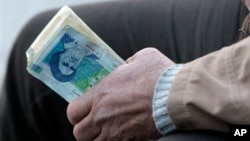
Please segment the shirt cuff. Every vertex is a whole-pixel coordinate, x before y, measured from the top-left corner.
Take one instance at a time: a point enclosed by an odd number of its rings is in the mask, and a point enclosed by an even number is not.
[[[170,67],[165,70],[158,80],[155,86],[153,99],[152,104],[152,114],[154,121],[155,125],[158,130],[163,136],[168,134],[176,130],[176,127],[172,121],[168,113],[167,106],[167,101],[170,89],[173,81],[180,70],[182,68],[183,64],[177,64],[175,65]]]

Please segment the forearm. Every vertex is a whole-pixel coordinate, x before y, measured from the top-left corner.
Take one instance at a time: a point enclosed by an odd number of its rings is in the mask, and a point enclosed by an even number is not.
[[[250,117],[250,105],[248,104],[250,100],[249,92],[250,78],[249,80],[250,71],[250,38],[249,38],[231,46],[210,54],[186,64],[183,67],[173,82],[167,103],[168,111],[171,118],[175,125],[180,129],[190,130],[191,129],[210,129],[220,131],[229,131],[229,124],[250,124],[250,120],[246,117]]]
[[[155,125],[158,130],[162,135],[166,135],[170,133],[175,130],[176,130],[176,127],[169,116],[167,105],[166,101],[167,101],[170,89],[173,81],[183,65],[182,64],[178,64],[167,68],[162,74],[158,80],[155,86],[153,99],[152,104],[152,114],[155,124]]]

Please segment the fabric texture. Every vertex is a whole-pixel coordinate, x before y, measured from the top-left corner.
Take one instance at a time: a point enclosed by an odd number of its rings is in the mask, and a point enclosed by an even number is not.
[[[169,93],[172,83],[174,80],[176,76],[182,67],[184,65],[178,64],[167,68],[167,70],[163,72],[156,84],[154,91],[154,93],[152,105],[152,115],[156,126],[160,133],[165,136],[172,132],[176,130],[176,128],[169,116],[168,114],[167,105],[167,101]]]
[[[240,26],[247,13],[247,9],[240,0],[157,0],[125,0],[121,1],[115,1],[76,6],[72,8],[95,32],[125,60],[139,50],[145,47],[155,47],[176,62],[185,63],[203,55],[234,43]],[[73,128],[70,124],[66,116],[67,101],[65,101],[41,82],[27,73],[25,52],[30,45],[52,17],[59,9],[55,9],[40,14],[31,19],[19,34],[15,42],[9,59],[4,88],[0,102],[0,141],[53,141],[57,140],[64,141],[74,141]],[[214,139],[214,134],[208,131],[204,132],[198,132],[199,136],[192,136],[197,133],[194,131],[190,134],[184,134],[191,137],[189,139],[193,141],[203,138],[210,139]],[[184,133],[176,132],[170,137],[181,137]],[[220,134],[223,138],[221,139],[226,139],[226,135]]]
[[[169,114],[173,122],[178,128],[187,130],[196,129],[208,129],[229,133],[229,124],[250,124],[250,108],[249,110],[250,93],[249,89],[250,83],[250,72],[249,74],[250,66],[250,36],[242,41],[195,60],[183,66],[172,85],[169,95],[168,102]]]

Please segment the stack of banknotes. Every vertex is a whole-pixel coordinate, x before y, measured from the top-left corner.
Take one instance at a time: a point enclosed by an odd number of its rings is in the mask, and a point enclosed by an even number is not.
[[[43,82],[68,102],[73,100],[83,94],[90,89],[97,83],[120,65],[126,63],[102,40],[67,6],[64,6],[52,19],[39,35],[26,52],[27,60],[27,70],[32,75]]]

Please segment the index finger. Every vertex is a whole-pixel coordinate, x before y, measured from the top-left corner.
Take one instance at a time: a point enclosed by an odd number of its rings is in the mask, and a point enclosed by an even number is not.
[[[67,115],[68,119],[70,122],[70,123],[74,125],[80,121],[89,114],[92,108],[93,99],[93,95],[89,92],[86,92],[86,93],[82,95],[78,98],[69,103],[68,107],[67,108]]]

